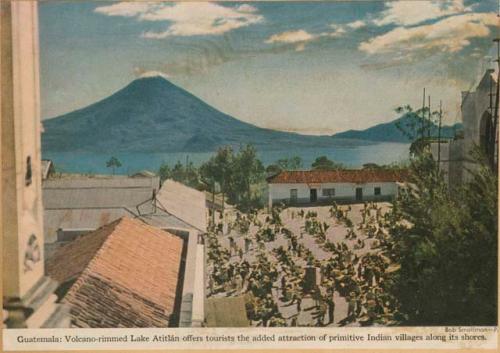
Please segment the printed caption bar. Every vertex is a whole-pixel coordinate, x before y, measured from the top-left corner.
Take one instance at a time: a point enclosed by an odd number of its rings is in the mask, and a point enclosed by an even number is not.
[[[266,328],[265,330],[256,328],[245,328],[157,329],[5,329],[3,333],[4,351],[27,350],[49,350],[114,349],[118,350],[127,349],[225,349],[229,348],[250,349],[277,349],[290,348],[292,343],[294,349],[314,348],[313,349],[373,348],[386,349],[390,348],[407,349],[497,349],[497,327],[407,327],[353,328],[330,329],[318,328]]]

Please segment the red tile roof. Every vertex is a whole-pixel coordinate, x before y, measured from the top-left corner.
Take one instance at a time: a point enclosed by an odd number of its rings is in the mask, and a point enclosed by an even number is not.
[[[78,278],[64,297],[64,301],[70,304],[72,321],[75,326],[82,327],[166,327],[173,312],[178,290],[178,283],[183,244],[182,238],[148,225],[137,219],[121,218],[58,249],[52,258],[47,263],[47,274],[60,282]]]
[[[374,169],[364,169],[360,170],[335,170],[331,171],[323,170],[293,171],[283,171],[276,175],[268,178],[268,183],[273,184],[289,184],[300,183],[307,184],[330,183],[357,183],[380,182],[385,182],[406,181],[408,173],[405,171],[378,170]]]

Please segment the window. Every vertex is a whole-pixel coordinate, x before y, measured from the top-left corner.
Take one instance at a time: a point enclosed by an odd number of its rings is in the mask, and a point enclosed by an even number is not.
[[[31,156],[28,156],[26,162],[26,166],[25,181],[25,185],[27,186],[31,185],[32,181],[32,169]]]
[[[335,188],[324,188],[326,189],[322,189],[322,196],[325,197],[331,197],[335,196]]]
[[[297,199],[297,189],[291,189],[290,192],[290,200],[292,201],[296,201]]]
[[[375,187],[374,190],[374,195],[377,196],[381,195],[381,188],[379,187]]]

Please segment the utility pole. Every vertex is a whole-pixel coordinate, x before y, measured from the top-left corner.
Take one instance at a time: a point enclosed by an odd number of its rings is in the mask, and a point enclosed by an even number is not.
[[[215,214],[216,210],[215,195],[215,182],[212,182],[212,224],[215,228]]]
[[[500,78],[500,38],[496,38],[493,40],[497,45],[497,60],[496,58],[498,72],[497,75],[496,89],[495,104],[495,110],[493,116],[493,126],[492,131],[493,137],[492,142],[493,140],[492,157],[491,155],[493,169],[496,174],[498,173],[498,134],[497,130],[499,114],[499,110]]]
[[[440,100],[439,116],[438,131],[438,161],[437,165],[438,173],[440,169],[441,155],[441,136],[442,118],[442,101]]]
[[[431,129],[432,125],[431,118],[431,97],[429,94],[428,99],[428,110],[429,108],[428,117],[428,122],[427,127],[428,125],[427,132],[427,136],[429,140],[431,136]]]
[[[425,125],[425,97],[426,99],[425,90],[425,86],[423,89],[423,98],[422,111],[421,128],[421,135],[422,141],[424,137]]]

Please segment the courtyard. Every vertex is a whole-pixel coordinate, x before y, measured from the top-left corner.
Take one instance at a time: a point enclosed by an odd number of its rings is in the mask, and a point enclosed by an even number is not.
[[[217,219],[208,235],[207,250],[207,298],[245,297],[247,317],[251,326],[348,326],[390,324],[395,314],[395,306],[384,292],[384,274],[398,269],[383,253],[383,246],[387,239],[387,228],[390,221],[390,203],[365,203],[358,204],[309,207],[275,207],[268,213],[263,211],[246,214],[230,209],[225,212],[224,220]]]

